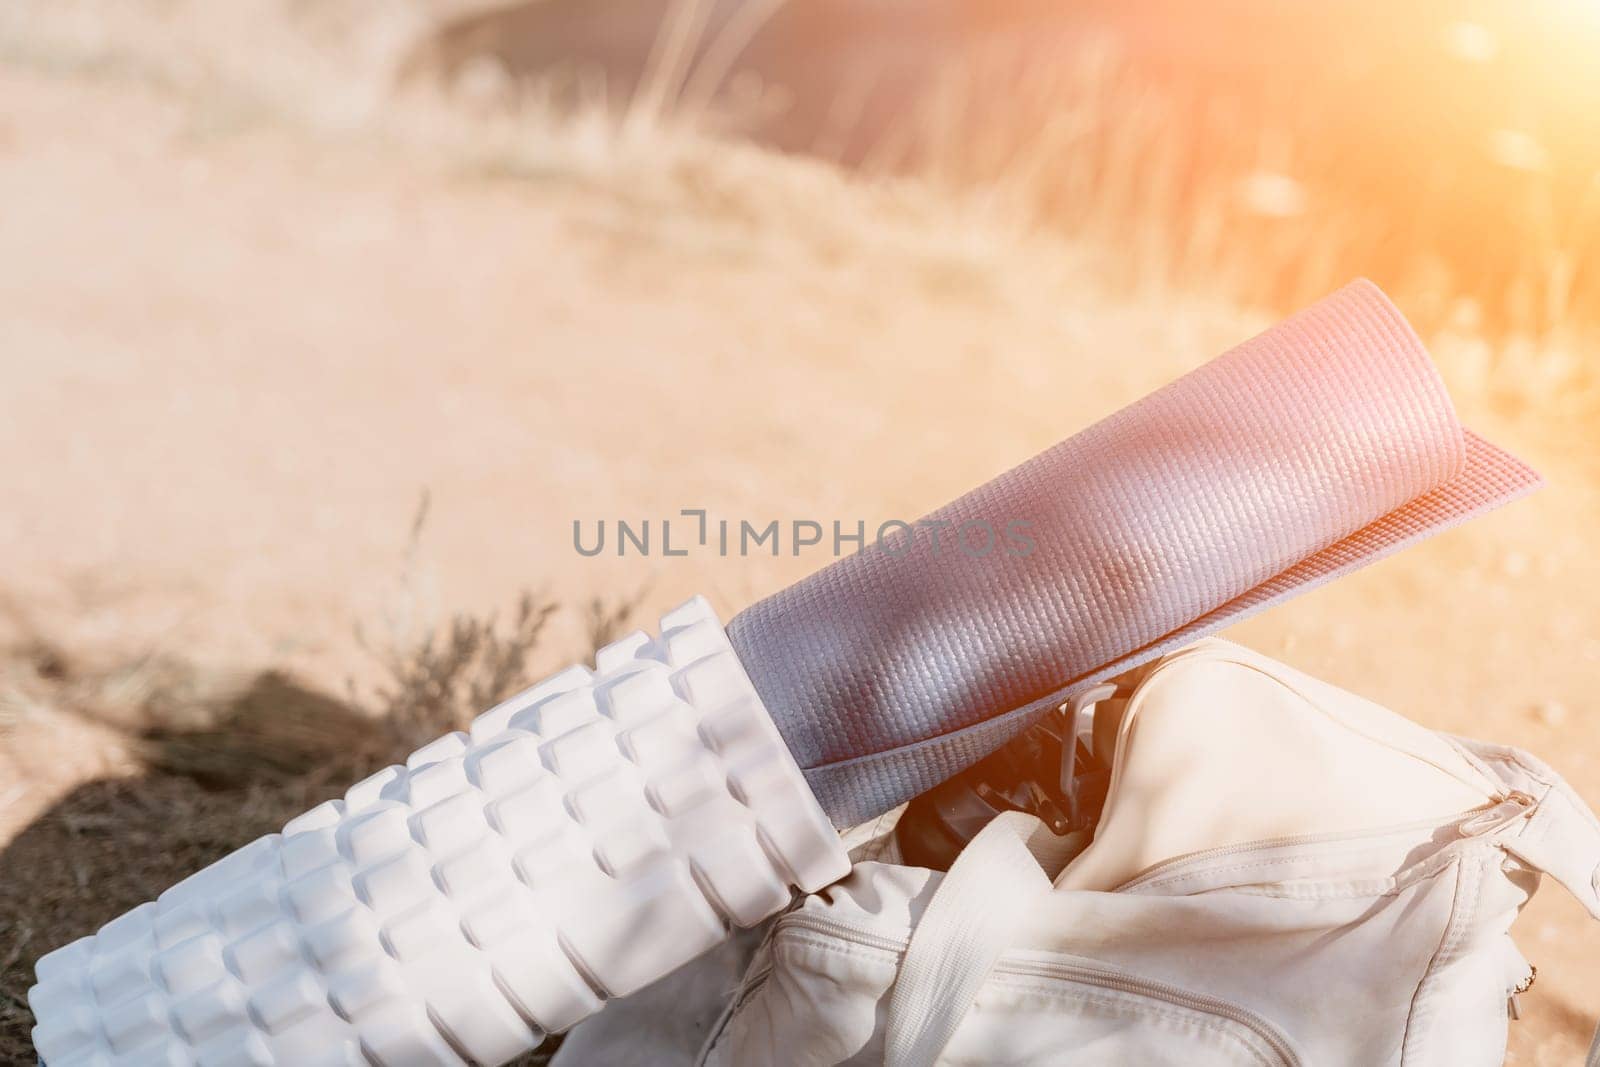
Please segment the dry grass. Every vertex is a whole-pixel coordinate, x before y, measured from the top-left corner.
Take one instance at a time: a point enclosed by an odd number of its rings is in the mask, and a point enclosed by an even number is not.
[[[527,676],[527,665],[556,606],[526,592],[519,599],[505,627],[496,617],[455,616],[439,632],[428,634],[419,645],[408,649],[395,649],[380,654],[388,676],[376,695],[376,703],[399,744],[409,751],[442,733],[465,728],[477,714],[515,692]]]
[[[1491,114],[1428,143],[1373,147],[1355,111],[1371,114],[1377,101],[1346,101],[1332,82],[1291,102],[1263,101],[1145,70],[1110,36],[1048,46],[1006,41],[952,60],[925,99],[912,101],[900,126],[889,131],[865,169],[927,184],[945,201],[976,205],[986,227],[1065,236],[1093,261],[1095,284],[1109,293],[1158,298],[1201,293],[1273,315],[1297,308],[1357,276],[1371,276],[1396,297],[1430,340],[1488,344],[1492,376],[1544,401],[1597,389],[1591,352],[1600,341],[1600,171]],[[605,84],[560,75],[526,77],[485,62],[434,88],[401,72],[469,11],[495,7],[480,0],[340,1],[308,7],[269,0],[222,6],[189,0],[127,6],[93,0],[15,4],[0,12],[0,58],[74,72],[139,78],[205,102],[195,133],[274,121],[422,144],[473,173],[530,180],[637,168],[640,160],[693,156],[707,139],[759,124],[773,102],[741,95],[741,54],[784,1],[760,0],[719,24],[708,0],[671,0],[661,17],[656,42],[630,98],[612,99]],[[1440,130],[1460,118],[1459,71],[1423,54],[1418,72],[1390,73],[1369,88],[1376,99],[1399,99]],[[1514,27],[1495,25],[1492,30],[1513,44]]]
[[[649,584],[644,584],[631,593],[614,596],[596,596],[591,598],[586,606],[584,622],[586,638],[590,648],[597,649],[609,644],[623,635],[629,622],[641,606],[649,593]]]
[[[1493,117],[1460,116],[1460,104],[1419,71],[1414,84],[1374,85],[1441,126],[1477,120],[1470,129],[1396,147],[1370,144],[1356,111],[1376,105],[1337,99],[1281,106],[1215,92],[1208,87],[1143,72],[1108,38],[1051,51],[1018,44],[983,51],[952,69],[873,163],[883,171],[916,175],[955,195],[977,198],[1018,227],[1054,232],[1098,253],[1097,269],[1116,291],[1141,295],[1203,293],[1275,314],[1293,311],[1355,276],[1371,276],[1400,301],[1424,335],[1489,343],[1506,379],[1539,379],[1544,400],[1596,386],[1592,352],[1600,343],[1600,171],[1578,152],[1566,160],[1521,130],[1498,128]]]

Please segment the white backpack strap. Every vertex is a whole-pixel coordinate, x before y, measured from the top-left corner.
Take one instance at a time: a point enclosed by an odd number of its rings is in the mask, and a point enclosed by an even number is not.
[[[1051,891],[1051,882],[1028,845],[1030,840],[1050,832],[1036,817],[1018,811],[999,814],[965,847],[939,885],[911,936],[888,1005],[885,1054],[885,1067],[931,1067],[949,1042],[998,957],[1013,944],[1039,900]]]
[[[1550,772],[1553,778],[1521,832],[1503,841],[1505,849],[1524,863],[1547,874],[1578,899],[1594,918],[1600,919],[1600,822],[1568,784]]]
[[[1531,785],[1536,781],[1541,788],[1537,805],[1520,832],[1502,841],[1505,850],[1525,864],[1553,878],[1585,907],[1592,917],[1600,920],[1600,821],[1581,798],[1552,768],[1524,753],[1503,748],[1530,777],[1522,784]],[[1600,1067],[1600,1028],[1596,1029],[1584,1067]]]

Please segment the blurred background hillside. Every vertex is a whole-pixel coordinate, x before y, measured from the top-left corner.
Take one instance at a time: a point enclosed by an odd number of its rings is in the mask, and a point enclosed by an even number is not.
[[[572,548],[572,521],[657,518],[695,507],[732,520],[914,518],[1360,274],[1380,282],[1422,331],[1469,423],[1531,459],[1552,483],[1538,496],[1245,625],[1234,636],[1441,728],[1519,744],[1547,757],[1600,806],[1600,731],[1591,714],[1600,657],[1600,570],[1591,547],[1600,507],[1600,5],[1592,0],[1298,4],[1002,0],[317,0],[8,0],[0,15],[0,835],[0,1060],[22,1062],[32,960],[314,801],[334,784],[698,591],[727,613],[827,562],[827,556],[582,558]],[[1600,936],[1548,888],[1518,930],[1542,977],[1514,1031],[1513,1063],[1574,1063],[1599,1010]]]
[[[874,173],[909,174],[1006,200],[1030,225],[1111,244],[1125,254],[1111,269],[1125,284],[1200,286],[1254,304],[1295,308],[1359,272],[1412,299],[1413,314],[1429,327],[1458,326],[1543,339],[1600,317],[1600,183],[1600,81],[1593,73],[1600,42],[1600,8],[1583,0],[1532,3],[1357,2],[1312,6],[1229,0],[1200,9],[1174,0],[1087,3],[831,0],[805,4],[723,2],[702,4],[694,19],[698,42],[683,94],[695,109],[720,94],[730,124],[763,143]],[[558,1],[506,5],[455,19],[401,65],[406,77],[468,84],[485,77],[577,101],[632,98],[642,85],[657,41],[647,8],[665,18],[671,5]]]

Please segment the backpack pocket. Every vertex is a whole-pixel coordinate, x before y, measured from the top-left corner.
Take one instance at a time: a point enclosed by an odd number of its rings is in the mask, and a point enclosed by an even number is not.
[[[1255,1013],[1225,1000],[1065,954],[1015,951],[1001,956],[938,1062],[950,1065],[1071,1065],[1075,1067],[1119,1067],[1126,1064],[1196,1067],[1299,1067],[1301,1061],[1286,1034]],[[797,910],[780,919],[767,946],[771,966],[756,974],[707,1046],[700,1062],[720,1067],[777,1065],[874,1064],[884,1062],[884,1014],[909,938],[863,928],[834,918]]]

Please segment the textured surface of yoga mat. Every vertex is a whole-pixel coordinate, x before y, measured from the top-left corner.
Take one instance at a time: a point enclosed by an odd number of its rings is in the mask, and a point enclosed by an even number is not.
[[[1523,493],[1540,484],[1534,471],[1460,428],[1446,391],[1417,336],[1376,286],[1359,281],[928,516],[946,532],[936,546],[930,525],[903,542],[865,549],[746,609],[728,627],[732,642],[822,804],[838,826],[861,822],[923,791],[992,751],[1068,695]],[[1000,532],[989,554],[961,550],[953,540],[965,523],[981,549],[984,528]],[[1020,523],[1034,544],[1025,554],[1002,533]]]

